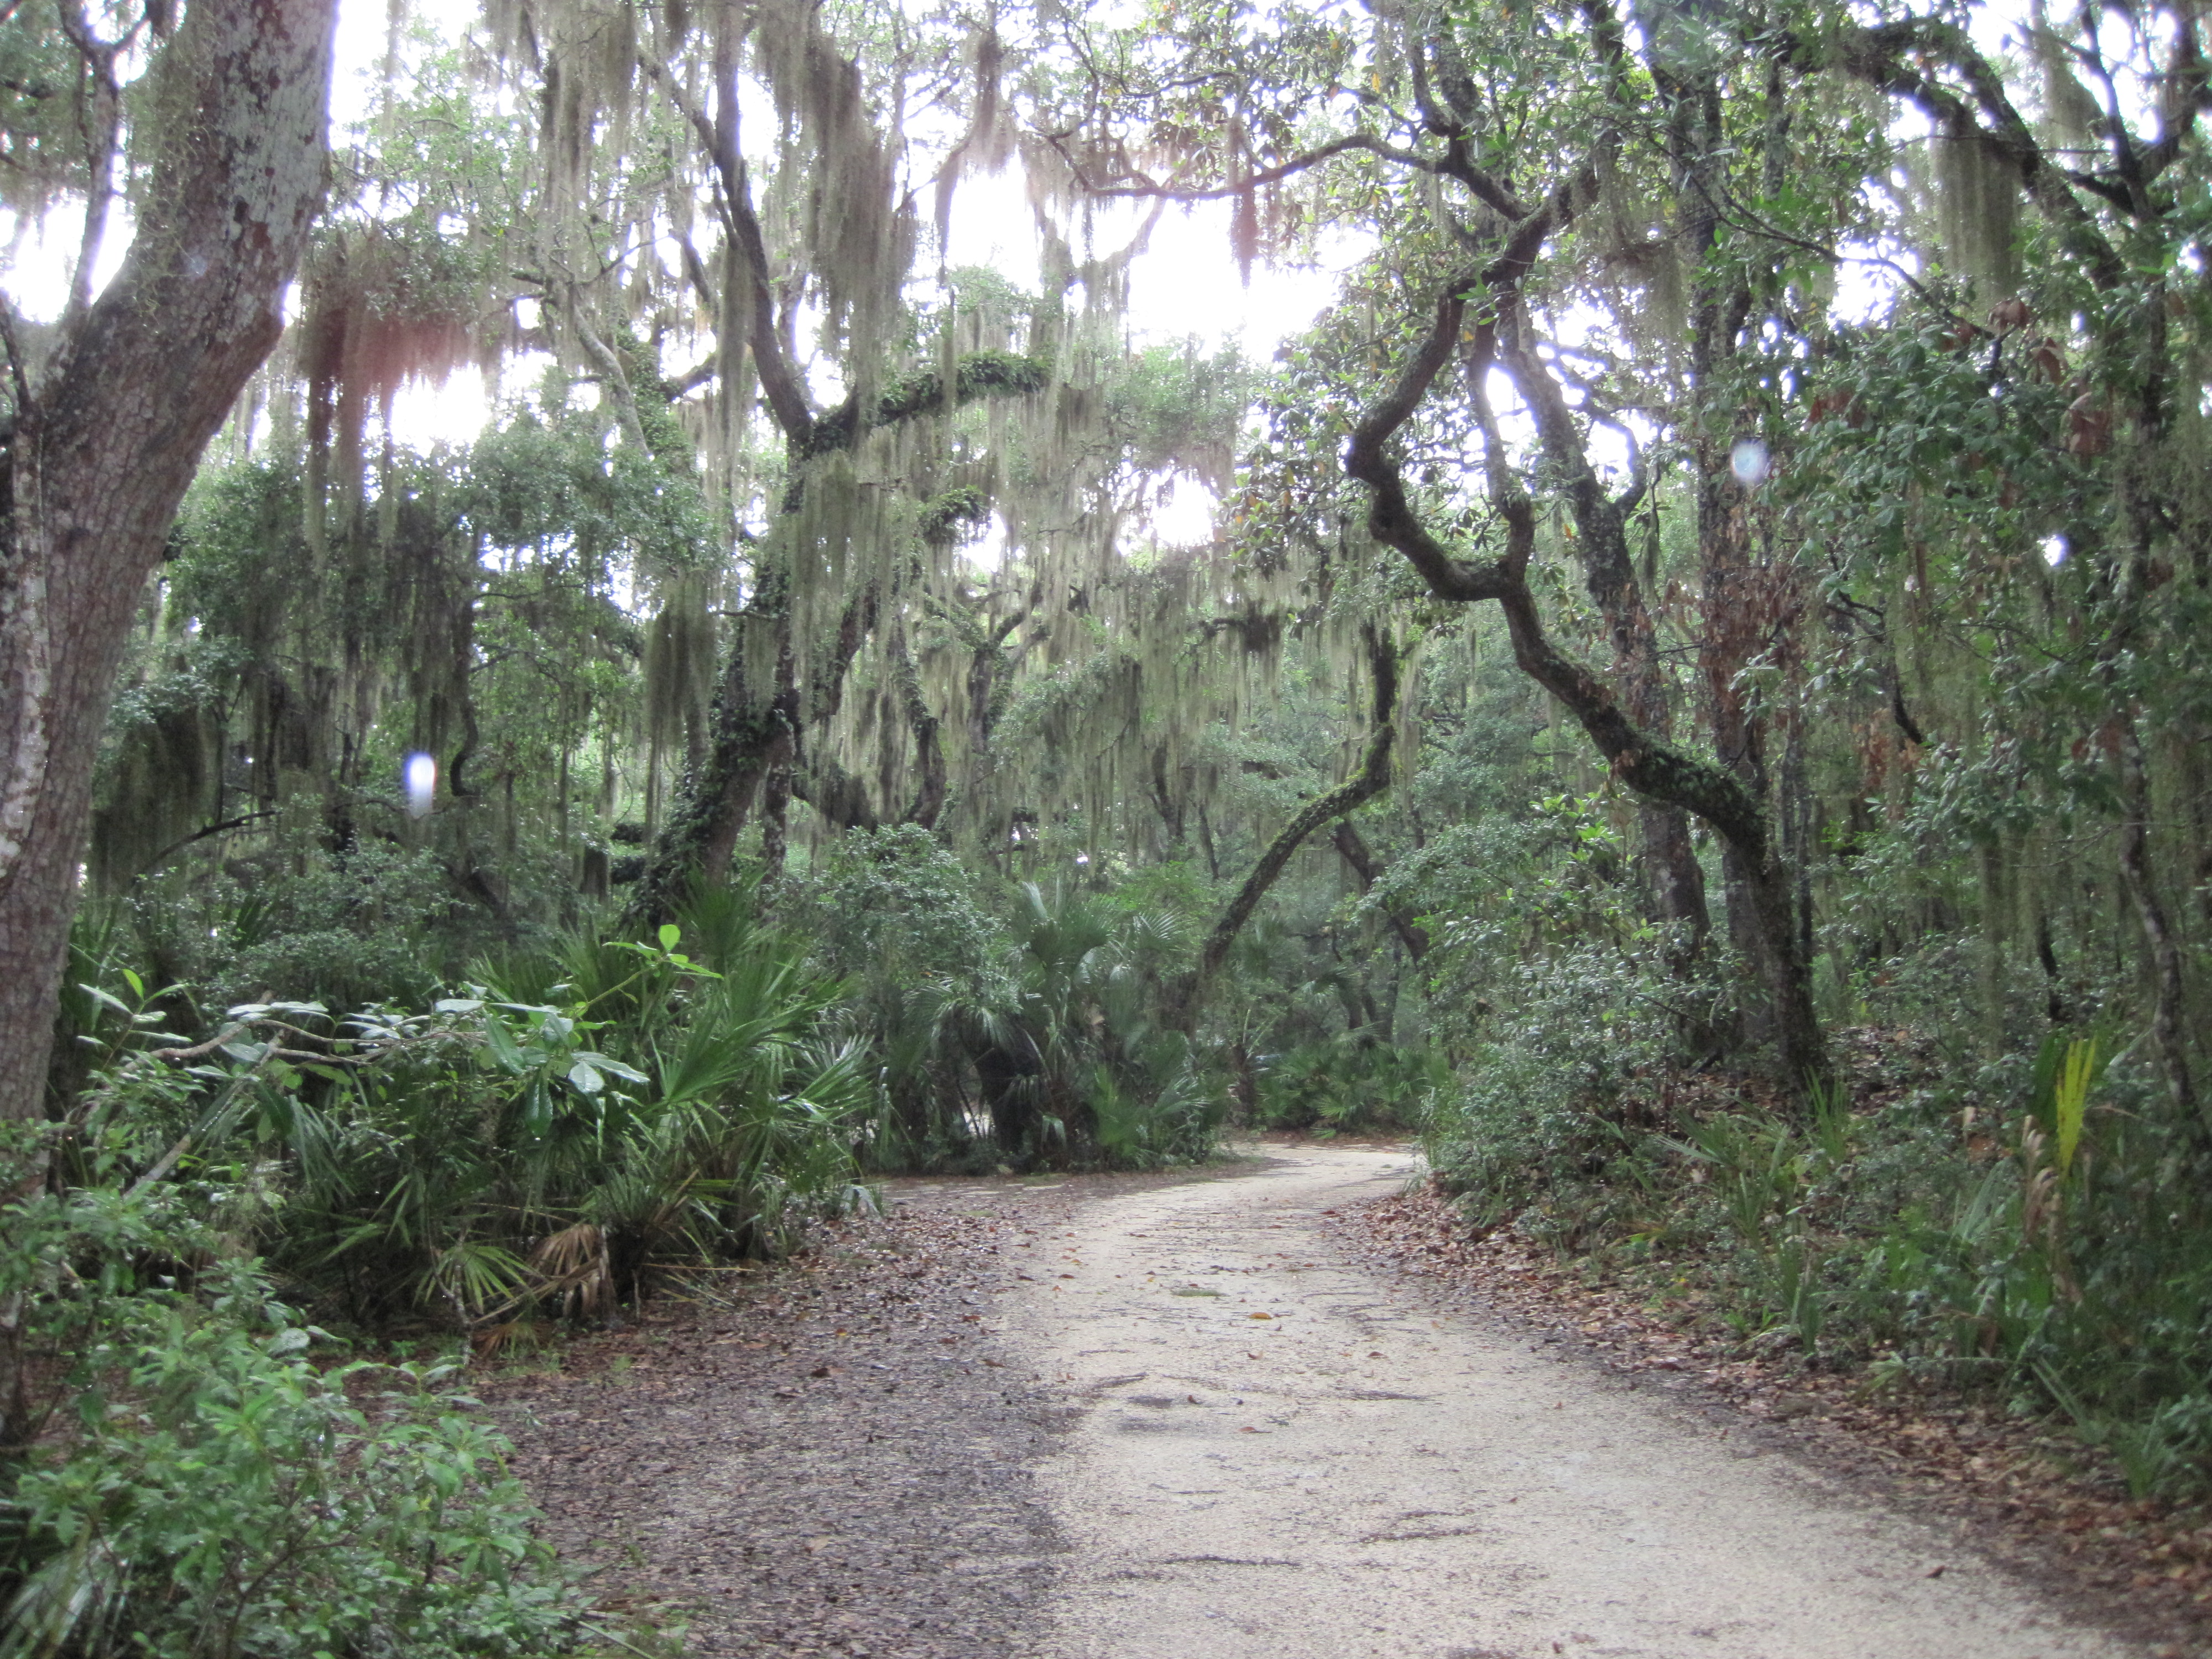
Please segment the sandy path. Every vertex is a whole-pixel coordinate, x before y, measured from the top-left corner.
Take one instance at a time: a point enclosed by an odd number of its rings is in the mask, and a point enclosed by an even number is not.
[[[1322,1210],[1388,1192],[1412,1170],[1406,1156],[1357,1149],[1274,1150],[1254,1176],[1112,1196],[1085,1206],[1034,1242],[1033,1275],[1001,1301],[1010,1353],[1088,1409],[1040,1479],[1068,1553],[1060,1560],[1040,1651],[1054,1659],[1544,1659],[1553,1654],[1763,1659],[2113,1659],[2144,1650],[2068,1622],[1943,1533],[1871,1505],[1788,1458],[1760,1454],[1647,1394],[1627,1394],[1477,1321],[1449,1319],[1329,1255],[1318,1233]]]

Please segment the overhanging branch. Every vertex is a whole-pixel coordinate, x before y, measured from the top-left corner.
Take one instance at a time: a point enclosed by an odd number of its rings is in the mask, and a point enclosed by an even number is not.
[[[1269,845],[1204,942],[1198,965],[1178,988],[1174,1000],[1182,1024],[1188,1026],[1210,984],[1250,916],[1297,851],[1316,829],[1355,810],[1388,788],[1395,735],[1395,716],[1398,690],[1397,656],[1395,644],[1370,626],[1364,629],[1374,683],[1372,729],[1362,765],[1346,782],[1306,804]]]

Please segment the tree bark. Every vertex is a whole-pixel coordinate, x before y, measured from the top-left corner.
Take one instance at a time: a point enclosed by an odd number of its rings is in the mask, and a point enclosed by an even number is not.
[[[1516,303],[1504,314],[1511,325],[1498,331],[1498,358],[1534,415],[1547,460],[1564,483],[1577,530],[1576,545],[1587,589],[1606,624],[1613,653],[1612,673],[1631,720],[1662,743],[1674,739],[1672,700],[1656,627],[1636,575],[1626,536],[1629,518],[1648,484],[1641,468],[1625,492],[1616,496],[1604,489],[1559,383],[1533,347],[1525,310]],[[1684,965],[1701,953],[1711,928],[1703,878],[1682,808],[1648,799],[1638,805],[1639,836],[1653,920],[1675,926],[1684,936],[1678,948]]]
[[[14,406],[0,505],[0,1118],[30,1119],[40,1111],[58,978],[75,902],[100,737],[132,617],[202,450],[283,330],[280,305],[322,199],[335,0],[197,0],[149,73],[156,149],[131,249],[106,292],[65,315],[56,349],[43,366],[25,362],[9,328]]]
[[[2199,1104],[2188,1053],[2188,1036],[2184,1024],[2186,1003],[2185,971],[2180,939],[2151,873],[2149,854],[2151,800],[2148,769],[2137,726],[2132,719],[2125,720],[2121,745],[2122,798],[2124,801],[2118,860],[2123,886],[2136,913],[2149,957],[2154,995],[2151,1031],[2154,1049],[2177,1113],[2191,1119],[2198,1115]]]
[[[928,708],[915,663],[902,631],[893,635],[890,655],[901,702],[915,744],[915,763],[919,775],[916,796],[902,821],[933,830],[948,796],[949,784],[938,718]]]

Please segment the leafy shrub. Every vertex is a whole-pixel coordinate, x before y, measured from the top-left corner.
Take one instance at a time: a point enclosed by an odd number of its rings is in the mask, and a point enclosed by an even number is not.
[[[1451,1072],[1440,1049],[1401,1047],[1377,1042],[1365,1033],[1352,1031],[1266,1058],[1259,1074],[1258,1121],[1264,1128],[1316,1131],[1323,1134],[1413,1129],[1423,1123],[1434,1092],[1450,1089]]]
[[[1225,1112],[1225,1091],[1196,1050],[1176,1032],[1152,1033],[1134,1064],[1121,1068],[1102,1064],[1091,1074],[1086,1096],[1099,1152],[1115,1166],[1140,1169],[1200,1162],[1212,1153]]]
[[[263,868],[246,865],[168,897],[151,890],[132,905],[135,927],[155,975],[166,984],[183,986],[196,1006],[210,1014],[237,1003],[275,1000],[319,1001],[340,1008],[374,1001],[422,1001],[433,995],[445,967],[443,926],[459,908],[442,860],[429,851],[409,852],[363,838],[340,854],[272,857]]]
[[[755,925],[743,899],[719,896],[694,906],[650,942],[580,933],[556,952],[519,951],[479,965],[484,979],[421,1012],[377,1005],[337,1018],[314,1002],[240,1004],[204,1042],[156,1054],[139,1025],[81,1099],[83,1121],[130,1127],[142,1170],[173,1145],[187,1170],[264,1170],[272,1200],[253,1224],[274,1267],[323,1305],[375,1328],[427,1314],[448,1324],[473,1325],[539,1300],[590,1313],[638,1291],[650,1261],[781,1251],[806,1212],[856,1202],[854,1152],[873,1097],[864,1051],[835,1030],[837,985],[809,965],[803,944]]]
[[[347,1364],[325,1370],[309,1357],[317,1335],[272,1297],[265,1275],[223,1248],[183,1190],[159,1184],[33,1193],[0,1211],[0,1292],[25,1311],[21,1346],[9,1352],[38,1440],[17,1451],[0,1511],[0,1579],[9,1659],[137,1654],[174,1659],[550,1655],[586,1645],[586,1610],[532,1528],[533,1512],[503,1465],[508,1449],[434,1369]]]
[[[978,1153],[983,1110],[972,1071],[972,1053],[1009,1014],[1015,990],[1004,969],[1005,933],[981,902],[975,880],[945,846],[917,825],[847,832],[837,842],[822,874],[804,890],[797,907],[828,968],[845,979],[858,1022],[878,1062],[887,1110],[865,1151],[876,1167],[936,1166],[965,1161]]]
[[[1509,1224],[1562,1248],[1616,1252],[1677,1285],[1692,1279],[1717,1293],[1719,1311],[1742,1334],[1784,1338],[1814,1364],[1869,1364],[1878,1377],[1937,1380],[1989,1393],[2027,1412],[2062,1411],[2140,1495],[2212,1492],[2212,1244],[2198,1126],[2173,1119],[2158,1081],[2131,1057],[2099,1072],[2094,1040],[2057,1032],[2032,1063],[2000,1065],[1896,1092],[1856,1111],[1842,1096],[1820,1096],[1800,1118],[1782,1118],[1739,1101],[1661,1123],[1622,1109],[1620,1094],[1570,1087],[1576,1045],[1496,1044],[1480,1053],[1457,1099],[1431,1123],[1433,1157],[1483,1222]]]
[[[1024,1157],[1039,1157],[1051,1146],[1078,1163],[1097,1159],[1142,1167],[1205,1157],[1225,1114],[1225,1091],[1182,1033],[1161,1023],[1165,981],[1189,958],[1191,942],[1186,921],[1173,910],[1120,907],[1085,895],[1024,884],[1024,904],[1006,963],[1016,990],[1010,1015],[988,1034],[999,1055],[1012,1062],[992,1094],[993,1130],[1000,1146]]]
[[[1024,884],[1010,922],[993,916],[974,877],[939,841],[915,825],[846,834],[806,895],[801,915],[827,963],[851,985],[859,1022],[878,1062],[888,1109],[866,1152],[876,1166],[988,1168],[1001,1162],[1102,1160],[1140,1167],[1206,1156],[1223,1116],[1224,1091],[1182,1034],[1164,1028],[1158,1017],[1164,986],[1191,957],[1190,928],[1170,900],[1188,884],[1188,875],[1153,879],[1106,898]]]
[[[1680,1061],[1684,1027],[1710,1015],[1715,993],[1706,981],[1676,976],[1653,940],[1633,951],[1601,945],[1562,948],[1517,969],[1468,1057],[1457,1066],[1457,1092],[1439,1095],[1426,1127],[1430,1160],[1449,1182],[1470,1194],[1489,1220],[1540,1206],[1545,1214],[1579,1229],[1578,1204],[1614,1202],[1606,1189],[1615,1163],[1631,1155],[1651,1120],[1654,1081]]]

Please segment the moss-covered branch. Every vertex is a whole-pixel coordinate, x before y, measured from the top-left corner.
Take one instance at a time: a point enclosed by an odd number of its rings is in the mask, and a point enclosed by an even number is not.
[[[1041,360],[1008,352],[981,351],[961,357],[955,370],[954,407],[960,407],[988,397],[1024,395],[1042,390],[1049,381],[1049,368]],[[868,424],[870,428],[890,425],[945,408],[945,399],[941,374],[933,368],[898,377],[881,391]],[[858,435],[859,404],[851,398],[815,422],[804,451],[811,458],[848,448]]]
[[[1465,308],[1457,282],[1440,298],[1431,328],[1408,367],[1359,422],[1346,459],[1347,472],[1373,490],[1370,524],[1378,538],[1402,552],[1439,598],[1458,600],[1496,599],[1504,613],[1517,666],[1565,706],[1606,759],[1614,776],[1644,799],[1688,811],[1711,825],[1742,860],[1759,926],[1785,1070],[1795,1085],[1826,1080],[1826,1061],[1807,966],[1795,942],[1794,905],[1762,802],[1726,769],[1669,744],[1638,722],[1602,676],[1560,651],[1550,638],[1526,575],[1535,534],[1535,507],[1514,470],[1483,386],[1497,348],[1497,316],[1516,302],[1515,268],[1502,257],[1486,267],[1494,298],[1492,317],[1473,328],[1466,384],[1484,448],[1491,504],[1506,529],[1506,546],[1500,556],[1480,565],[1455,557],[1431,535],[1411,503],[1392,445],[1454,350],[1461,349]],[[1531,376],[1544,371],[1533,356],[1518,366]]]

